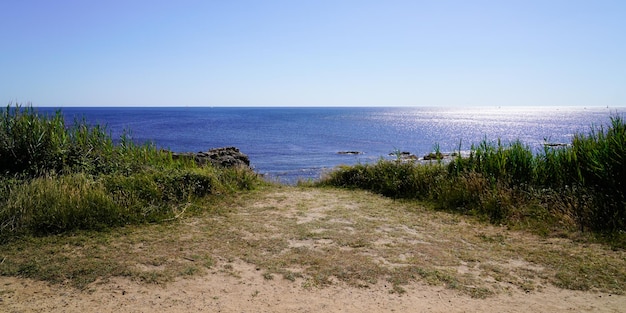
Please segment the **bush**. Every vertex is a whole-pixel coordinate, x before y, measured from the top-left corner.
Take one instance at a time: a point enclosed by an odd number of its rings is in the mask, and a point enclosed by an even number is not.
[[[117,174],[104,176],[103,180],[106,190],[116,198],[141,199],[141,203],[147,205],[155,205],[166,202],[175,202],[190,201],[195,198],[198,198],[210,195],[217,184],[215,175],[211,170],[199,168],[193,168],[189,169],[170,169],[163,171],[146,170],[129,176]]]
[[[405,198],[424,199],[428,198],[433,190],[433,188],[445,173],[445,169],[442,165],[418,166],[409,162],[405,162],[381,160],[374,164],[360,164],[353,166],[344,166],[332,172],[320,182],[320,185],[329,185],[341,187],[366,189],[389,197],[398,198]]]
[[[465,172],[475,172],[480,173],[493,181],[500,181],[505,182],[511,185],[525,184],[534,181],[535,173],[536,160],[530,148],[519,141],[516,141],[507,145],[502,144],[499,139],[495,145],[485,139],[477,146],[472,146],[469,157],[464,158],[459,154],[448,166],[449,172],[453,174],[459,174]]]
[[[28,181],[13,189],[0,210],[0,220],[4,221],[0,229],[0,234],[5,235],[21,233],[31,233],[37,235],[56,233],[74,229],[101,229],[107,226],[124,224],[127,214],[121,211],[126,209],[118,206],[107,195],[102,185],[95,182],[83,173],[58,177],[41,177]]]
[[[621,230],[626,231],[626,185],[624,181],[626,177],[626,124],[621,117],[612,117],[610,126],[606,130],[602,127],[592,129],[588,135],[578,134],[573,138],[572,149],[577,170],[578,178],[577,182],[591,191],[594,206],[590,213],[589,219],[590,223],[589,227],[595,230]]]
[[[251,189],[260,183],[258,175],[248,168],[215,168],[210,165],[200,167],[192,160],[173,160],[170,152],[159,151],[152,144],[136,145],[123,134],[119,145],[115,145],[103,126],[88,126],[85,121],[76,121],[73,126],[67,127],[59,110],[54,116],[41,116],[31,107],[9,107],[0,114],[0,239],[5,240],[21,235],[44,235],[82,229],[98,229],[136,223],[155,222],[172,219],[181,213],[181,208],[211,195]]]
[[[611,117],[611,123],[608,128],[593,128],[588,135],[580,134],[575,135],[570,146],[562,147],[553,147],[546,145],[541,153],[536,154],[527,146],[518,141],[506,144],[484,140],[477,146],[473,146],[468,157],[458,156],[447,165],[447,172],[441,165],[405,163],[382,160],[373,165],[361,164],[349,167],[341,167],[324,178],[320,184],[365,189],[395,198],[410,198],[432,201],[437,208],[486,216],[493,222],[505,222],[518,223],[520,218],[535,218],[554,223],[559,217],[561,225],[569,225],[572,220],[581,228],[609,234],[626,232],[626,162],[626,125],[621,117]],[[537,225],[536,221],[520,221],[524,223]],[[553,216],[549,218],[545,216],[546,211]]]
[[[14,108],[8,107],[0,112],[0,173],[24,173],[35,175],[52,170],[60,170],[65,160],[63,156],[68,156],[69,140],[62,116],[58,113],[53,116],[40,116],[30,107],[22,108],[18,106]]]

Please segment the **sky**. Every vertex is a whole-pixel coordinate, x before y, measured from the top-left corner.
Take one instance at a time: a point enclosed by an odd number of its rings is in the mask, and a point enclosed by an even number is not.
[[[38,106],[524,106],[626,106],[626,0],[500,0],[494,1],[448,0],[328,0],[242,0],[206,1],[114,0],[100,1],[78,0],[0,0],[0,101]]]

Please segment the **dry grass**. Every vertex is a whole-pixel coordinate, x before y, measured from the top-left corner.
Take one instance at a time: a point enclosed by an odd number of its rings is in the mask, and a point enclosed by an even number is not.
[[[602,291],[620,294],[626,287],[626,252],[613,251],[604,246],[577,242],[567,239],[550,239],[481,223],[468,217],[433,211],[413,202],[394,201],[367,192],[317,188],[270,186],[206,204],[205,213],[188,216],[170,224],[134,226],[106,232],[87,232],[70,235],[25,239],[0,246],[0,274],[5,275],[18,275],[84,287],[95,281],[101,281],[113,276],[126,276],[148,283],[164,284],[176,278],[218,272],[229,273],[237,278],[234,262],[240,260],[253,264],[265,279],[285,279],[306,287],[314,288],[339,283],[366,288],[378,282],[387,284],[390,292],[404,294],[406,284],[417,282],[445,286],[476,297],[484,297],[516,288],[530,292],[538,290],[549,284],[569,289]]]

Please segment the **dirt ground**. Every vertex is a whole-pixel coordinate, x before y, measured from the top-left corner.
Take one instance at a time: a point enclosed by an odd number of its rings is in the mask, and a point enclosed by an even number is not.
[[[626,297],[607,294],[564,290],[553,287],[537,292],[526,293],[521,291],[480,299],[475,299],[452,290],[415,283],[408,286],[405,294],[400,295],[389,293],[389,287],[381,283],[367,288],[346,287],[339,284],[328,287],[311,289],[283,280],[265,280],[253,265],[237,264],[236,269],[240,272],[241,278],[219,273],[188,279],[180,279],[164,286],[141,284],[126,279],[116,278],[106,284],[97,284],[88,292],[82,292],[72,288],[52,287],[43,282],[13,278],[0,277],[3,293],[0,297],[0,311],[7,312],[626,312]]]
[[[194,271],[193,275],[174,275],[166,282],[147,282],[140,279],[141,275],[126,277],[113,276],[98,280],[81,289],[65,284],[55,284],[18,277],[0,277],[0,312],[404,312],[626,312],[626,296],[596,291],[579,291],[557,288],[552,282],[558,269],[536,257],[542,250],[566,251],[568,256],[578,253],[579,245],[561,240],[541,240],[531,235],[503,231],[499,228],[477,224],[456,216],[405,207],[400,203],[365,193],[311,189],[283,188],[260,193],[230,204],[230,213],[215,217],[209,216],[191,217],[174,226],[149,228],[141,228],[137,235],[126,233],[111,240],[116,245],[99,247],[97,258],[112,258],[127,255],[116,262],[128,263],[131,268],[169,273],[184,272],[194,254],[211,258],[212,265]],[[392,269],[406,268],[412,266],[450,274],[447,280],[457,282],[453,289],[440,281],[428,282],[429,276],[413,279],[395,287],[387,277]],[[614,253],[600,247],[588,246],[584,250],[603,255]],[[484,297],[473,296],[470,288],[481,288],[489,292]],[[84,243],[79,254],[74,247],[68,258],[85,252],[90,243]],[[369,272],[358,272],[359,267],[370,268]],[[611,257],[622,260],[623,253]],[[291,279],[279,277],[295,273]]]

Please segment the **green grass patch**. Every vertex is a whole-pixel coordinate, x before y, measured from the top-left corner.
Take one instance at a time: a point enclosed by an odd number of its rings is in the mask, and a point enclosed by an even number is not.
[[[136,144],[124,134],[116,146],[104,127],[88,125],[85,121],[78,120],[67,126],[60,111],[53,115],[40,115],[33,107],[9,106],[0,112],[0,242],[26,235],[40,236],[78,230],[98,230],[132,224],[166,221],[174,219],[197,208],[198,201],[206,201],[207,197],[252,189],[261,184],[261,179],[249,168],[219,168],[208,165],[200,166],[189,160],[173,160],[170,152],[160,150],[148,143]]]
[[[626,186],[623,179],[626,175],[626,124],[621,116],[613,116],[608,127],[595,127],[587,134],[576,134],[567,147],[554,147],[546,144],[542,152],[536,153],[519,141],[506,144],[498,140],[493,142],[486,139],[477,145],[473,145],[468,157],[459,154],[446,165],[442,162],[422,164],[411,162],[381,160],[374,164],[362,164],[340,167],[321,180],[317,185],[365,189],[393,198],[415,199],[428,202],[439,209],[478,216],[496,224],[503,224],[522,229],[527,229],[539,234],[562,234],[564,230],[589,230],[611,245],[624,247],[623,235],[626,231]]]

